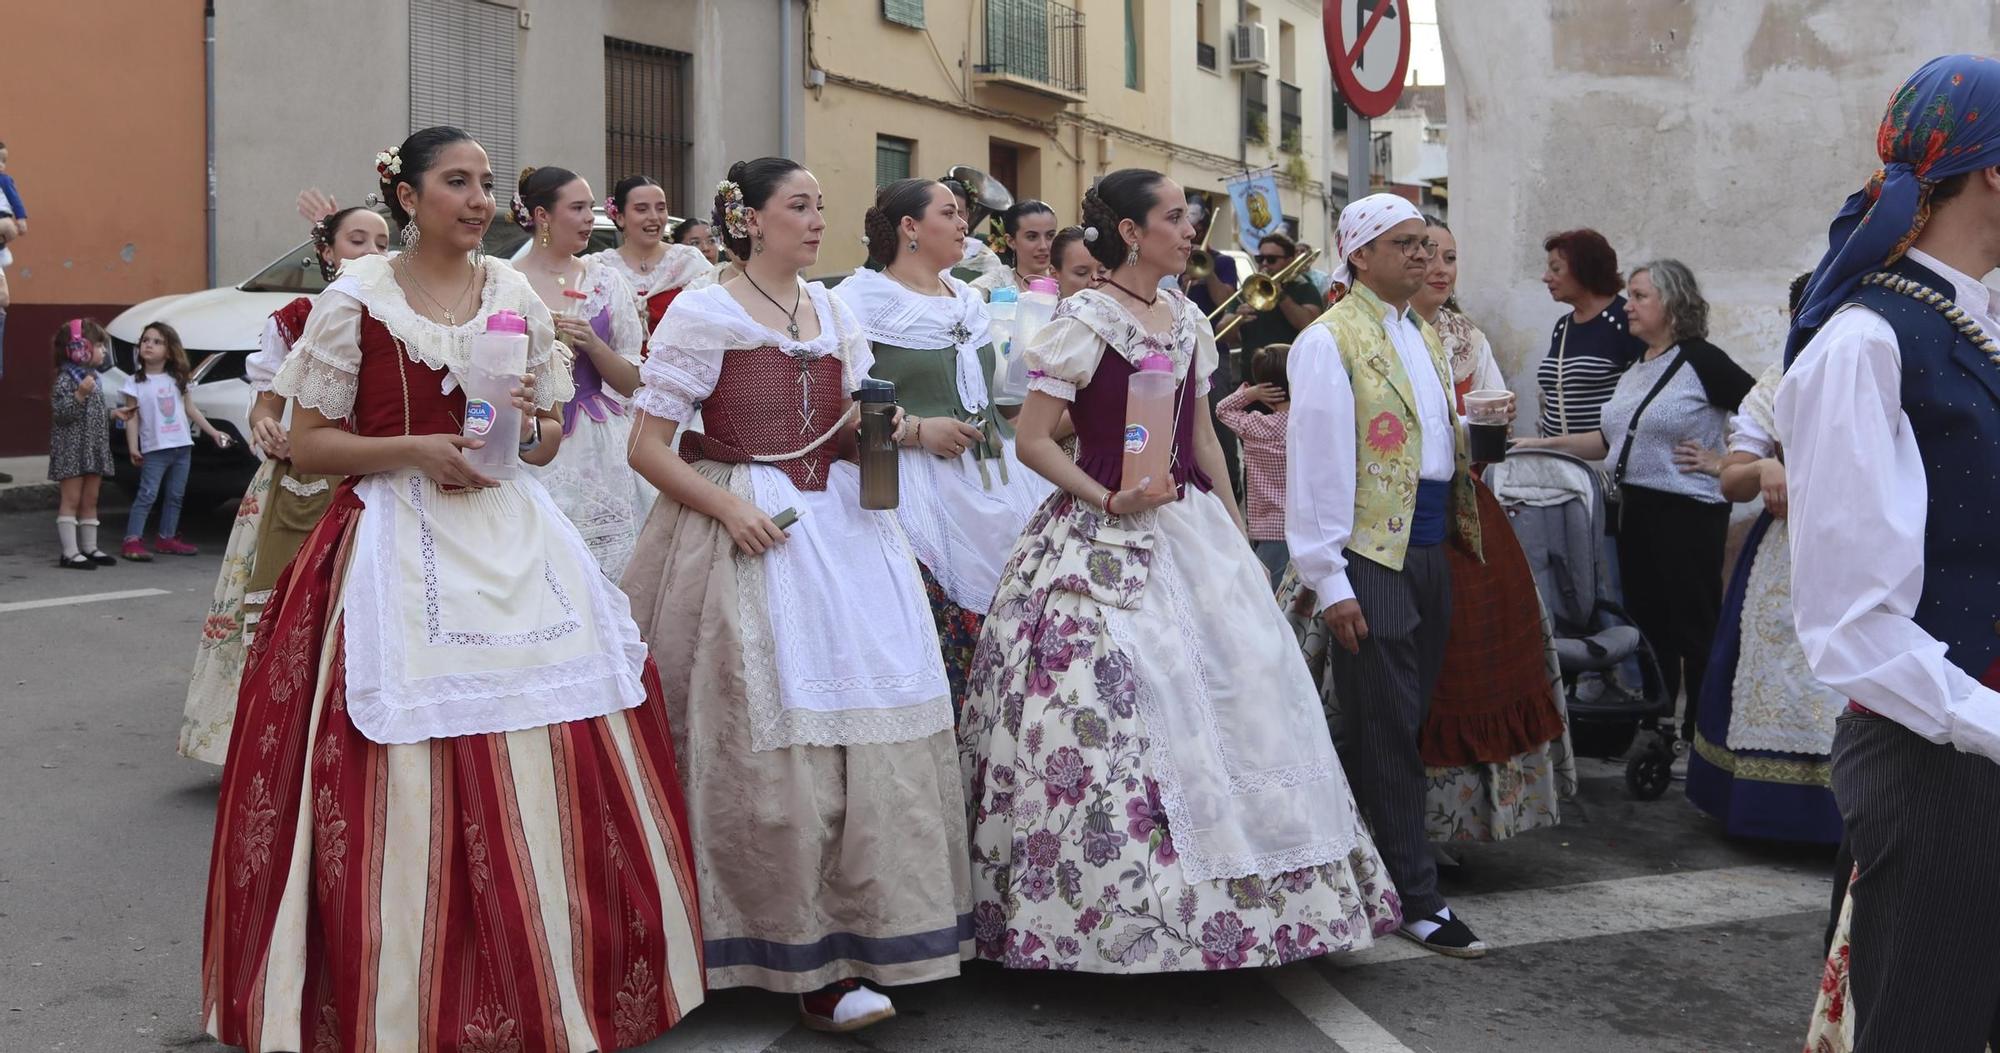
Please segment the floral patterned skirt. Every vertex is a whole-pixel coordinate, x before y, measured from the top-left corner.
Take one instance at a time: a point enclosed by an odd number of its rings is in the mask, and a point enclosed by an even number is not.
[[[278,462],[267,458],[255,473],[238,506],[226,546],[194,663],[178,743],[180,755],[220,766],[226,757],[250,628],[246,623],[244,600],[257,553],[262,516],[272,490]]]
[[[362,505],[345,487],[279,584],[248,657],[241,702],[218,803],[203,946],[203,1019],[208,1032],[228,1044],[263,1050],[432,1049],[447,1053],[526,1049],[614,1050],[644,1044],[703,1001],[701,944],[690,842],[657,672],[647,663],[645,703],[607,716],[514,731],[383,746],[362,736],[348,715],[342,621],[345,564]]]
[[[1070,498],[1058,493],[1026,527],[1036,541],[1017,546],[983,629],[959,733],[959,753],[968,782],[974,885],[974,954],[1012,968],[1134,973],[1271,966],[1366,946],[1400,926],[1399,902],[1372,841],[1356,815],[1357,838],[1343,859],[1299,869],[1225,880],[1195,880],[1185,872],[1161,795],[1155,743],[1139,704],[1138,665],[1107,630],[1106,603],[1090,586],[1120,580],[1104,549],[1087,543],[1062,520],[1077,513]],[[1342,780],[1324,806],[1356,810]],[[1268,579],[1237,536],[1241,559],[1260,584]],[[1227,558],[1220,550],[1186,554],[1188,560]],[[1146,587],[1161,586],[1157,559]],[[1186,702],[1185,688],[1169,688],[1173,702]],[[1072,573],[1087,566],[1088,585]]]
[[[967,676],[978,642],[984,618],[975,611],[965,609],[953,602],[927,568],[920,571],[926,593],[929,600],[942,650],[955,721],[962,715],[967,691],[966,686]]]

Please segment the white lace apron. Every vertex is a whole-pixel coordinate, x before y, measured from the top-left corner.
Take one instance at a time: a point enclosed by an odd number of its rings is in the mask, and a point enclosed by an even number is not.
[[[409,743],[440,737],[509,731],[603,715],[640,704],[644,697],[642,677],[646,651],[623,595],[599,570],[583,542],[538,481],[525,476],[492,489],[447,493],[422,474],[407,470],[366,477],[356,491],[364,503],[346,583],[344,624],[349,712],[358,729],[374,742]]]

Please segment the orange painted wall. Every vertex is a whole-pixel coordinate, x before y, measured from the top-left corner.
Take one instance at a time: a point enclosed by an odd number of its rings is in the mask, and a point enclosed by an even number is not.
[[[205,148],[203,5],[199,0],[22,0],[6,4],[8,52],[0,64],[0,138],[9,148],[9,167],[30,215],[30,233],[13,244],[14,264],[6,270],[13,303],[5,333],[6,370],[0,382],[0,452],[26,452],[46,448],[50,318],[72,305],[127,305],[162,294],[196,290],[206,285]]]

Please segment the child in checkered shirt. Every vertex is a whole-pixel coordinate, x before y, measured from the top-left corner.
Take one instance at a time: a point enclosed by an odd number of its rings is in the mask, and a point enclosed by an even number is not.
[[[1251,380],[1216,404],[1217,418],[1240,438],[1245,478],[1246,519],[1254,551],[1269,572],[1274,590],[1289,560],[1285,534],[1286,433],[1289,410],[1289,392],[1286,365],[1289,343],[1267,344],[1254,353],[1249,371]]]

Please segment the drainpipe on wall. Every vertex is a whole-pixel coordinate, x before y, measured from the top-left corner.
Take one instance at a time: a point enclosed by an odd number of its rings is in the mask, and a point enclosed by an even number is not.
[[[795,0],[778,0],[780,11],[780,36],[783,59],[780,70],[779,122],[780,126],[780,156],[797,159],[800,153],[795,127],[795,115],[794,92],[800,90],[803,76],[800,67],[800,45],[795,39]]]
[[[215,14],[213,0],[207,0],[204,11],[204,83],[205,107],[206,264],[207,286],[213,288],[218,284],[218,227],[216,178],[215,89]]]

